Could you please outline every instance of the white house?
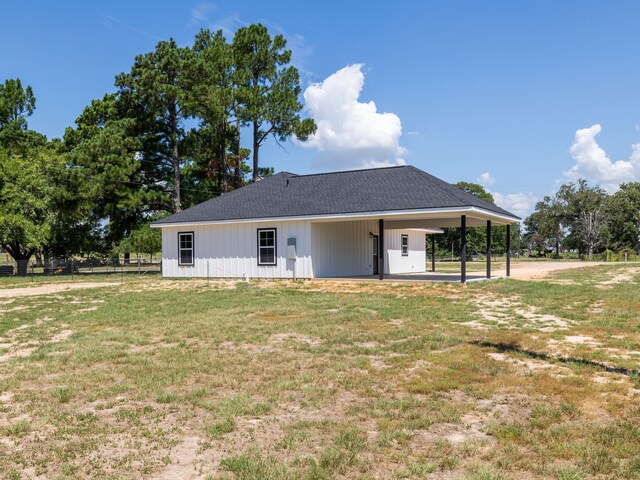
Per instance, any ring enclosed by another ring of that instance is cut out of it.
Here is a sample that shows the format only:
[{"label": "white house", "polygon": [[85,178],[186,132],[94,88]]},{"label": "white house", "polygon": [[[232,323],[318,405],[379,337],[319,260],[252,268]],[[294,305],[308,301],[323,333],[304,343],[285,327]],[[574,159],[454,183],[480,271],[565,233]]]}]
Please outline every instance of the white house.
[{"label": "white house", "polygon": [[[383,168],[304,175],[297,175],[285,172],[269,177],[157,221],[152,226],[162,229],[162,272],[165,277],[192,277],[307,278],[360,276],[411,273],[426,271],[426,236],[440,232],[442,227],[462,226],[462,246],[466,251],[466,226],[486,225],[490,233],[491,224],[509,224],[518,221],[518,217],[411,166]],[[466,267],[463,261],[462,281],[466,280]],[[490,275],[490,262],[486,273]]]}]

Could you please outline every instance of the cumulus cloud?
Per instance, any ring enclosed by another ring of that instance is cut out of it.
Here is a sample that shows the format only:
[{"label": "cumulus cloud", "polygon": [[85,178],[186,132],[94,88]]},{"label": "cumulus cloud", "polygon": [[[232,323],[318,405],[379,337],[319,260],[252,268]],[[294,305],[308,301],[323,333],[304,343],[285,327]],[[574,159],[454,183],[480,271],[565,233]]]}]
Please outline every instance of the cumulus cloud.
[{"label": "cumulus cloud", "polygon": [[382,166],[400,165],[405,163],[402,157],[406,152],[399,142],[402,131],[400,118],[392,113],[379,113],[373,101],[364,103],[359,101],[364,82],[363,64],[354,64],[337,71],[322,82],[310,85],[304,92],[305,106],[318,125],[317,132],[305,142],[301,142],[302,146],[319,149],[316,166],[326,169],[364,168]]},{"label": "cumulus cloud", "polygon": [[499,192],[492,191],[489,187],[495,183],[496,179],[488,172],[484,172],[477,177],[477,182],[485,188],[485,190],[493,196],[496,205],[519,216],[519,217],[524,218],[530,214],[534,209],[538,199],[532,192],[524,193],[503,194]]},{"label": "cumulus cloud", "polygon": [[602,130],[601,125],[596,124],[591,127],[577,130],[574,141],[569,151],[575,163],[570,170],[563,173],[566,177],[574,180],[580,178],[603,184],[604,187],[610,190],[615,190],[620,182],[636,180],[640,175],[640,143],[632,145],[632,153],[628,160],[620,160],[613,162],[602,148],[597,144],[596,137]]},{"label": "cumulus cloud", "polygon": [[487,188],[494,184],[495,182],[495,178],[491,176],[492,175],[488,172],[484,172],[477,178],[477,182],[484,187]]},{"label": "cumulus cloud", "polygon": [[533,211],[538,200],[536,196],[531,192],[525,193],[504,194],[497,192],[489,192],[493,195],[495,203],[500,207],[517,215],[523,219]]}]

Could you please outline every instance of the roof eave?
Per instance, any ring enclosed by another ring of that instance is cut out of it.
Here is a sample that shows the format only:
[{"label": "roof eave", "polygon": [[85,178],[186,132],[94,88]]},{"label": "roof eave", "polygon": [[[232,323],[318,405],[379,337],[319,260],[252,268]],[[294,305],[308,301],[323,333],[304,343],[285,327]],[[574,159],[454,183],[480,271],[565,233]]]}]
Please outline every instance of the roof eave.
[{"label": "roof eave", "polygon": [[170,222],[155,222],[150,225],[154,228],[183,227],[189,225],[213,225],[239,223],[273,222],[280,221],[325,220],[340,220],[376,218],[385,218],[397,216],[404,216],[424,214],[441,214],[446,213],[463,215],[464,214],[479,214],[484,218],[494,221],[498,224],[509,224],[518,222],[522,219],[514,215],[506,215],[483,208],[471,206],[465,207],[452,207],[423,209],[395,210],[368,212],[356,212],[333,214],[303,215],[297,216],[262,217],[234,219],[199,221]]}]

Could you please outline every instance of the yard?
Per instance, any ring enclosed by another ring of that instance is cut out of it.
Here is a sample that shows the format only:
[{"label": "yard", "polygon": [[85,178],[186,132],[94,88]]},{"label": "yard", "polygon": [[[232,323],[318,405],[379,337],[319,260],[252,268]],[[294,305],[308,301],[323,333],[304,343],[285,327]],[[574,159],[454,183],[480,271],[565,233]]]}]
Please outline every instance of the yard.
[{"label": "yard", "polygon": [[0,283],[0,449],[0,476],[10,479],[55,478],[168,479],[315,479],[332,478],[535,479],[640,478],[640,266],[608,265],[557,271],[538,281],[500,280],[466,285],[311,281],[293,282],[174,281],[151,277],[96,278],[43,284]]}]

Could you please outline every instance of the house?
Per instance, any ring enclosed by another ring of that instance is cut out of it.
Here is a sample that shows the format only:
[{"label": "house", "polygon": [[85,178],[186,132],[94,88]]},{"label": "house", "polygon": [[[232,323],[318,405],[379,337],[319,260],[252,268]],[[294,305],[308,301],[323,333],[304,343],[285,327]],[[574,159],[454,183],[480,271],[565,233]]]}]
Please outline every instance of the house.
[{"label": "house", "polygon": [[[392,167],[302,175],[282,172],[154,222],[151,226],[162,229],[162,272],[165,277],[313,278],[376,275],[381,279],[387,274],[426,272],[426,236],[441,232],[442,227],[461,227],[462,245],[466,252],[466,226],[486,226],[489,233],[492,225],[508,225],[519,220],[517,216],[457,188],[413,166]],[[462,262],[461,281],[466,281],[466,262]],[[487,275],[490,276],[490,260],[487,261]],[[490,253],[490,235],[486,249]]]}]

